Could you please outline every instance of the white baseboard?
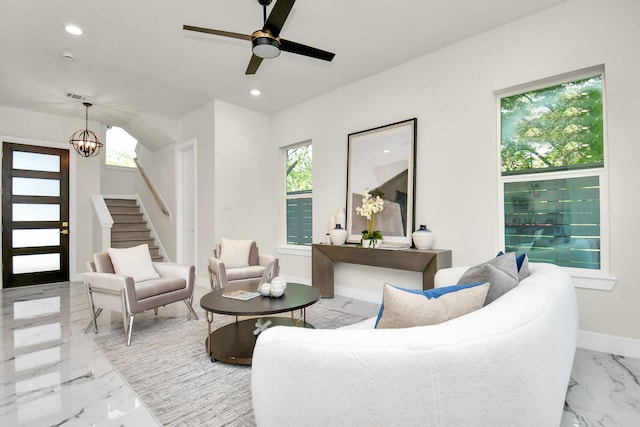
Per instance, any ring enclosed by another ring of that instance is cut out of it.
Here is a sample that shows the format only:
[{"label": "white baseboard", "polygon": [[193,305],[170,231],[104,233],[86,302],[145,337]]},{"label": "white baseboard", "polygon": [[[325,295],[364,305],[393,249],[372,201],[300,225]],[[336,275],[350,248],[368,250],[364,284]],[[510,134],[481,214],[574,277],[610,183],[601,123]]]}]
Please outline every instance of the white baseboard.
[{"label": "white baseboard", "polygon": [[640,340],[629,338],[604,334],[586,331],[578,331],[577,347],[592,350],[618,355],[640,359]]}]

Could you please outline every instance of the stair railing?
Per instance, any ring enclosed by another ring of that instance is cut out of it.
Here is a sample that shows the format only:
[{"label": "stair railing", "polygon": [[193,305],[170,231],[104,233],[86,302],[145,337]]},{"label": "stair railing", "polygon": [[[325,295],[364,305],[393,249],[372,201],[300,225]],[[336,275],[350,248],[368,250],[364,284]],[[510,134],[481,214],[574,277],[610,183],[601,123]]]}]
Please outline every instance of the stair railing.
[{"label": "stair railing", "polygon": [[98,248],[93,248],[105,253],[111,245],[111,231],[114,222],[102,195],[96,194],[91,196],[91,198],[97,220],[100,225],[98,240],[99,244]]},{"label": "stair railing", "polygon": [[140,164],[136,158],[133,159],[137,166],[137,168],[148,187],[152,194],[162,213],[170,217],[171,219],[171,214],[166,205],[159,194],[157,189],[150,179],[144,168]]}]

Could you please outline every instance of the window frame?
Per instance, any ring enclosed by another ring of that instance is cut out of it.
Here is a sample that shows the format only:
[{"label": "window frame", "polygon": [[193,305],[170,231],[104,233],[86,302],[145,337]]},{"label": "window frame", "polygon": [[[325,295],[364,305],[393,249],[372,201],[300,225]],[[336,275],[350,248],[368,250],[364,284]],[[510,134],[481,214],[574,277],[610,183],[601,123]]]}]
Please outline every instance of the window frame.
[{"label": "window frame", "polygon": [[287,203],[289,199],[306,198],[311,198],[312,212],[313,210],[314,193],[313,174],[313,150],[311,160],[312,168],[312,187],[311,192],[305,193],[301,193],[289,195],[287,191],[287,176],[286,172],[287,160],[287,153],[289,150],[304,146],[313,146],[311,139],[282,147],[283,160],[282,163],[284,172],[282,181],[284,194],[283,203],[283,208],[284,212],[283,219],[283,231],[282,238],[283,243],[277,252],[281,253],[297,255],[306,255],[310,256],[311,245],[313,244],[313,215],[312,213],[311,228],[312,241],[307,245],[291,244],[287,242],[287,226],[288,220],[287,211]]},{"label": "window frame", "polygon": [[[617,278],[610,276],[610,232],[608,152],[606,91],[606,76],[603,64],[584,69],[516,86],[495,92],[496,102],[497,134],[497,155],[498,209],[498,241],[503,248],[505,242],[505,202],[504,189],[506,183],[523,182],[531,182],[547,180],[597,176],[599,180],[600,190],[600,269],[585,269],[570,267],[562,267],[572,276],[576,287],[604,290],[611,290],[615,285]],[[559,170],[546,172],[538,171],[532,173],[512,174],[503,175],[502,170],[501,145],[501,100],[505,98],[595,76],[602,75],[603,156],[603,166],[578,169]]]}]

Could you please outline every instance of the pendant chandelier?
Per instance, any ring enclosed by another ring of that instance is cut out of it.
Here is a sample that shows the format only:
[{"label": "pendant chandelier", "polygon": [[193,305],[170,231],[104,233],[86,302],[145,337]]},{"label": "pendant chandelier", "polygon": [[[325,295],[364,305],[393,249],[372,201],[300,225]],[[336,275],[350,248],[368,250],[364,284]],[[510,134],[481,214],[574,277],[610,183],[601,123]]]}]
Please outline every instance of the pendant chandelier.
[{"label": "pendant chandelier", "polygon": [[85,102],[82,104],[86,107],[85,120],[85,129],[74,132],[70,138],[69,142],[74,148],[77,153],[85,157],[91,157],[98,154],[103,146],[98,137],[94,132],[88,129],[88,109],[92,104]]}]

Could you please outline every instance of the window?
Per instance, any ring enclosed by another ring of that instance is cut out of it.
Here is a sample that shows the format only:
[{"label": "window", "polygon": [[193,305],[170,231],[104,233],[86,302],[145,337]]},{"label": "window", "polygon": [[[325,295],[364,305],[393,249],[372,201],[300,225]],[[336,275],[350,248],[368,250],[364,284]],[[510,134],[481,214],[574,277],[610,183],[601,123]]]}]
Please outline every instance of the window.
[{"label": "window", "polygon": [[134,138],[122,128],[108,125],[106,135],[106,155],[105,164],[111,166],[115,166],[131,168],[137,168],[134,159],[136,156],[137,140]]},{"label": "window", "polygon": [[602,211],[607,204],[602,200],[606,196],[603,118],[603,74],[600,70],[550,86],[527,90],[499,98],[500,110],[501,178],[504,214],[504,239],[506,251],[528,254],[529,259],[534,262],[547,262],[570,268],[602,270]]},{"label": "window", "polygon": [[290,245],[311,245],[312,241],[312,146],[309,142],[304,144],[291,147],[286,149],[286,243]]}]

